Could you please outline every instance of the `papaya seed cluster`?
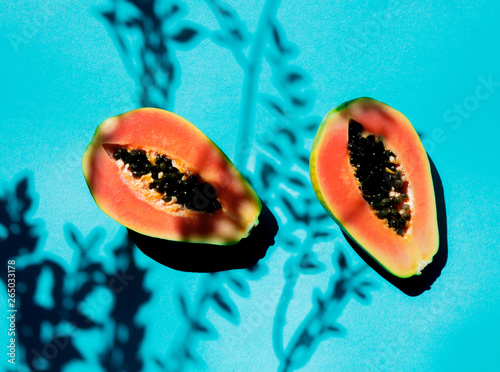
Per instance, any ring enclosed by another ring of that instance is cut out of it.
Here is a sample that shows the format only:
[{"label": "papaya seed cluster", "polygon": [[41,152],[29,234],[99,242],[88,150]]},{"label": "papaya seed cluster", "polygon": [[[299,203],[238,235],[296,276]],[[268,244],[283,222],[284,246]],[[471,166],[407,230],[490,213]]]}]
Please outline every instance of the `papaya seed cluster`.
[{"label": "papaya seed cluster", "polygon": [[395,230],[397,234],[403,236],[411,219],[410,205],[405,202],[409,199],[407,192],[408,185],[401,170],[395,154],[391,151],[386,149],[382,138],[367,133],[361,124],[350,118],[349,125],[349,131],[348,149],[350,156],[350,162],[354,169],[355,175],[359,183],[359,188],[363,196],[375,213],[378,218],[386,221],[389,227]]},{"label": "papaya seed cluster", "polygon": [[172,160],[165,156],[158,154],[151,162],[144,150],[140,149],[127,149],[123,147],[119,147],[112,153],[115,160],[122,160],[132,174],[133,177],[138,179],[149,174],[152,180],[149,184],[149,188],[156,191],[162,195],[162,200],[166,203],[177,203],[188,209],[198,211],[210,213],[215,211],[221,209],[221,205],[217,198],[217,193],[211,184],[206,182],[202,182],[198,176],[190,174],[183,173],[173,165]]}]

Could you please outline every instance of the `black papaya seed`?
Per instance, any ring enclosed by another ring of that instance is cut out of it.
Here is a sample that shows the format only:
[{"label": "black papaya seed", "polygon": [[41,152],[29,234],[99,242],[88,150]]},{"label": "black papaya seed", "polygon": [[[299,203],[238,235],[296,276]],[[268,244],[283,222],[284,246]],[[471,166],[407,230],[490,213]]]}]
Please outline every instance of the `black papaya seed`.
[{"label": "black papaya seed", "polygon": [[402,226],[406,225],[407,221],[400,213],[397,206],[401,205],[403,201],[409,199],[407,194],[401,192],[404,185],[403,177],[403,173],[398,162],[396,154],[392,151],[385,148],[383,136],[376,136],[365,132],[362,124],[350,118],[348,129],[348,142],[347,147],[349,154],[349,161],[353,168],[353,172],[359,183],[359,188],[363,198],[375,212],[378,218],[382,219],[386,219],[388,224],[392,228],[398,233]]},{"label": "black papaya seed", "polygon": [[[128,170],[134,178],[140,178],[144,175],[151,173],[151,181],[147,184],[148,188],[160,194],[163,201],[169,203],[173,201],[175,196],[177,203],[188,209],[209,213],[211,213],[221,208],[221,203],[217,200],[217,196],[213,187],[210,183],[201,182],[198,176],[193,176],[183,173],[173,166],[172,160],[165,156],[158,154],[154,157],[154,164],[150,162],[145,150],[141,149],[133,149],[128,151],[124,148],[118,148],[111,156],[116,160],[121,160],[128,165]],[[206,194],[206,203],[196,205],[192,202],[197,196],[196,192],[200,193],[200,190]],[[142,182],[148,182],[143,179]]]}]

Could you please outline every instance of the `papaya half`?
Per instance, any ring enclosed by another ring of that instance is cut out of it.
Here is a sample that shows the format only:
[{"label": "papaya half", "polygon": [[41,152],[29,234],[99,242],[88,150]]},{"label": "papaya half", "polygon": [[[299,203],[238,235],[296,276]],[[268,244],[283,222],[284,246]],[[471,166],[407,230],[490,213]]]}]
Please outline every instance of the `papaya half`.
[{"label": "papaya half", "polygon": [[261,206],[259,197],[225,154],[196,126],[174,113],[154,108],[141,108],[106,120],[99,125],[82,158],[83,173],[93,198],[102,211],[123,225],[144,235],[170,240],[221,245],[234,244],[248,235],[250,231],[258,222]]},{"label": "papaya half", "polygon": [[436,202],[429,160],[418,135],[409,121],[402,113],[379,101],[363,97],[346,102],[336,107],[325,116],[315,137],[310,160],[310,171],[313,188],[320,202],[342,229],[348,235],[383,267],[395,276],[405,278],[420,274],[423,268],[431,262],[439,247],[439,234],[437,221]]}]

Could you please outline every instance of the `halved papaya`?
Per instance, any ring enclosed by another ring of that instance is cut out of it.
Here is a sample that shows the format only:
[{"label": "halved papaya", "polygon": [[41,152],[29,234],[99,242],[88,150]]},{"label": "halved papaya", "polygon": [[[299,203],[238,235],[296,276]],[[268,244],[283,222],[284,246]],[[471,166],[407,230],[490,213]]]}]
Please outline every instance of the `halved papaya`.
[{"label": "halved papaya", "polygon": [[174,113],[154,108],[142,108],[105,120],[97,129],[83,156],[82,167],[88,186],[97,204],[102,211],[126,227],[145,235],[170,240],[223,245],[235,243],[247,236],[252,228],[257,224],[262,204],[253,189],[223,152],[197,127]]},{"label": "halved papaya", "polygon": [[404,278],[420,274],[423,268],[431,262],[438,249],[439,241],[435,196],[429,161],[418,135],[409,121],[402,113],[379,101],[363,97],[343,103],[328,113],[321,124],[314,141],[310,163],[311,180],[317,196],[324,207],[344,231],[361,247],[392,274]]}]

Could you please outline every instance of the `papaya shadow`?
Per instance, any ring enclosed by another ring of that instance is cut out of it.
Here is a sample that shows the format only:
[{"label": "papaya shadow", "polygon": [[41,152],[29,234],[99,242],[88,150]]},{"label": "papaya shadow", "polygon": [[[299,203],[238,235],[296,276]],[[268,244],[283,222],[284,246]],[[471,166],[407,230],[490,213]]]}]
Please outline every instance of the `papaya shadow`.
[{"label": "papaya shadow", "polygon": [[278,231],[278,224],[275,217],[264,202],[262,202],[262,209],[259,219],[259,224],[253,228],[248,237],[233,245],[223,246],[209,244],[180,242],[160,239],[144,235],[129,229],[128,233],[131,239],[142,252],[159,263],[176,270],[190,272],[213,272],[248,268],[253,266],[266,255],[268,248],[274,244],[274,238]]},{"label": "papaya shadow", "polygon": [[439,235],[439,248],[431,263],[425,267],[420,275],[407,278],[399,278],[391,274],[380,265],[343,231],[344,236],[348,242],[362,259],[383,278],[407,295],[413,297],[417,296],[430,289],[432,285],[441,274],[442,270],[446,264],[448,255],[447,220],[443,185],[440,177],[435,165],[429,155],[427,154],[430,165],[435,194]]}]

